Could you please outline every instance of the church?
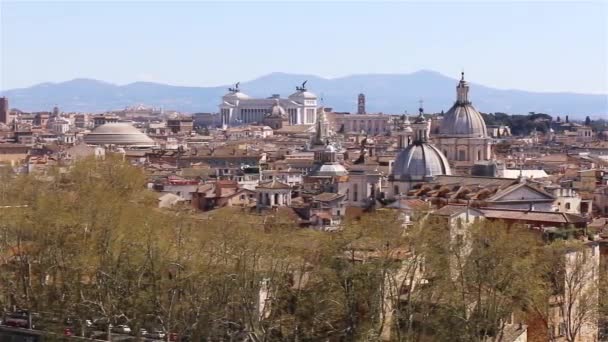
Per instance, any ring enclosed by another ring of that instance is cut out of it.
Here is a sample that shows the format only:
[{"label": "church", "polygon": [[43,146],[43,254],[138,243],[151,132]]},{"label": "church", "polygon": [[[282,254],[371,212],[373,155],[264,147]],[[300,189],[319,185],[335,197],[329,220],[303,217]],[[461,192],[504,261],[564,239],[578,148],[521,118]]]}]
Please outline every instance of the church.
[{"label": "church", "polygon": [[451,169],[448,160],[442,152],[435,146],[428,142],[430,127],[429,121],[424,117],[422,108],[420,108],[418,117],[411,124],[407,116],[399,125],[397,132],[399,152],[392,166],[389,178],[389,182],[391,186],[389,190],[389,196],[394,198],[406,193],[416,184],[430,181],[436,177],[442,175],[451,175]]},{"label": "church", "polygon": [[390,197],[396,197],[407,192],[417,184],[428,182],[439,176],[455,174],[470,174],[471,168],[480,161],[488,161],[492,159],[492,139],[487,133],[487,128],[483,117],[473,106],[469,98],[469,87],[462,72],[461,79],[456,87],[457,95],[456,101],[443,117],[437,133],[431,134],[431,123],[424,117],[423,108],[419,109],[419,116],[412,122],[406,117],[399,124],[396,131],[398,138],[398,147],[400,151],[392,165],[389,180],[391,187],[388,192]]},{"label": "church", "polygon": [[440,124],[438,134],[434,134],[431,139],[434,144],[450,161],[456,172],[462,174],[468,174],[472,166],[479,161],[488,161],[492,159],[492,139],[488,134],[485,122],[481,114],[473,107],[472,103],[469,99],[469,86],[464,77],[462,72],[460,81],[457,87],[457,98],[455,103],[445,114]]}]

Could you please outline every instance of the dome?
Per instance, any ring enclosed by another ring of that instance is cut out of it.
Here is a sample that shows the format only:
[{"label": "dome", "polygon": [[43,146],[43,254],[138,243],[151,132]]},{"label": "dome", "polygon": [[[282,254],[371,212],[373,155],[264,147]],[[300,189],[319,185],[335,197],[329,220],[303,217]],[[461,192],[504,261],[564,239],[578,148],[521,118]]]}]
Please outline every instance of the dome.
[{"label": "dome", "polygon": [[126,123],[107,123],[96,128],[84,137],[84,141],[88,144],[95,145],[130,145],[149,146],[154,145],[154,141],[149,137],[130,124]]},{"label": "dome", "polygon": [[423,142],[416,142],[399,153],[393,165],[392,174],[393,179],[399,181],[407,181],[418,180],[425,181],[439,175],[451,175],[451,170],[447,158],[433,145]]},{"label": "dome", "polygon": [[348,173],[344,166],[336,162],[328,163],[321,164],[312,170],[311,174],[315,176],[325,177],[342,176],[347,175]]},{"label": "dome", "polygon": [[476,137],[487,137],[487,130],[484,119],[478,111],[470,104],[463,104],[456,103],[452,107],[444,116],[439,128],[439,134],[449,136],[462,136],[475,138]]},{"label": "dome", "polygon": [[461,79],[457,87],[457,100],[444,116],[439,128],[439,135],[473,138],[484,138],[488,136],[485,122],[482,116],[472,105],[468,98],[468,92],[469,88],[468,84],[464,79],[464,72]]}]

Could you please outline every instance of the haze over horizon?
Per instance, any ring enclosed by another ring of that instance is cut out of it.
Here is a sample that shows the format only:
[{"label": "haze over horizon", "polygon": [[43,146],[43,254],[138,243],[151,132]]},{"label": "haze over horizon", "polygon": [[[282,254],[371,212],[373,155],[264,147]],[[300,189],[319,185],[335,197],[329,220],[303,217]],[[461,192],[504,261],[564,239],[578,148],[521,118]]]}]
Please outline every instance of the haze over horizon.
[{"label": "haze over horizon", "polygon": [[[334,77],[327,77],[312,73],[304,73],[280,71],[271,72],[259,75],[249,79],[241,79],[231,80],[221,83],[208,85],[204,86],[188,84],[178,84],[169,82],[140,80],[129,81],[122,83],[118,83],[106,80],[87,77],[78,77],[70,79],[55,81],[47,81],[34,84],[23,87],[4,90],[0,89],[0,93],[4,91],[9,91],[21,89],[25,89],[42,85],[51,84],[61,84],[74,81],[87,80],[105,83],[117,86],[126,86],[139,83],[146,83],[179,87],[199,87],[204,88],[225,87],[229,87],[233,85],[237,82],[241,83],[253,81],[275,75],[300,75],[303,77],[314,76],[312,77],[328,80],[336,80],[359,76],[403,76],[424,73],[432,73],[458,80],[460,76],[460,72],[453,75],[441,73],[430,69],[420,69],[411,72],[395,73],[356,73]],[[519,91],[524,91],[532,93],[562,93],[581,94],[608,95],[608,92],[604,93],[596,93],[590,92],[586,93],[573,91],[541,91],[527,90],[519,88],[506,88],[498,86],[491,86],[495,89],[510,91],[510,90]],[[473,83],[481,84],[474,80],[473,80]],[[467,76],[467,80],[471,79]]]},{"label": "haze over horizon", "polygon": [[407,74],[421,70],[431,70],[455,78],[463,68],[469,81],[500,89],[514,89],[538,92],[568,92],[594,94],[608,94],[608,4],[601,2],[570,3],[560,2],[424,3],[414,2],[392,3],[311,3],[289,2],[284,3],[146,2],[31,3],[4,1],[0,3],[0,91],[28,87],[40,83],[65,81],[77,78],[89,78],[121,85],[142,81],[183,86],[216,86],[251,80],[275,72],[310,74],[329,79],[361,74]]}]

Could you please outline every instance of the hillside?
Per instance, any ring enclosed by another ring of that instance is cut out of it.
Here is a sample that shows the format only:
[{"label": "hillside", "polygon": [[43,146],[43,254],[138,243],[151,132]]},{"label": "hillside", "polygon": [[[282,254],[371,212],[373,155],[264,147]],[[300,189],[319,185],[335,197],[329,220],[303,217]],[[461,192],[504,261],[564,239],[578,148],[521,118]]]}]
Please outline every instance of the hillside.
[{"label": "hillside", "polygon": [[[306,79],[309,90],[323,98],[323,104],[337,111],[356,111],[356,96],[361,92],[366,94],[368,112],[401,113],[405,110],[411,113],[416,111],[420,99],[424,99],[424,106],[427,112],[437,112],[448,109],[454,101],[457,80],[432,71],[421,71],[409,74],[364,74],[328,79],[312,75],[303,75],[283,73],[272,73],[247,82],[241,82],[240,88],[244,92],[255,97],[266,97],[276,93],[286,97],[294,91],[294,87]],[[215,112],[221,96],[226,92],[229,85],[214,87],[187,87],[145,82],[138,82],[125,85],[117,85],[90,79],[75,79],[67,82],[39,84],[28,88],[8,90],[1,95],[9,97],[11,107],[27,111],[48,110],[57,104],[63,111],[90,111],[95,112],[119,109],[139,103],[187,112]],[[546,93],[496,89],[471,82],[471,100],[480,111],[487,112],[525,113],[534,111],[552,114],[568,114],[573,118],[580,118],[586,115],[599,118],[608,114],[608,95],[599,95],[568,93]]]}]

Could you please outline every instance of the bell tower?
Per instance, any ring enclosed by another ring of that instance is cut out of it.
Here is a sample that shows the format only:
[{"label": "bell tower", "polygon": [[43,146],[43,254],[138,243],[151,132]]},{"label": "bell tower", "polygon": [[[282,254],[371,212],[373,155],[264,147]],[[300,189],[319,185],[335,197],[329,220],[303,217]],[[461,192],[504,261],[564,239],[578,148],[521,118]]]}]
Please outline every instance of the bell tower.
[{"label": "bell tower", "polygon": [[357,114],[366,114],[366,103],[365,94],[361,93],[358,96],[358,101]]}]

